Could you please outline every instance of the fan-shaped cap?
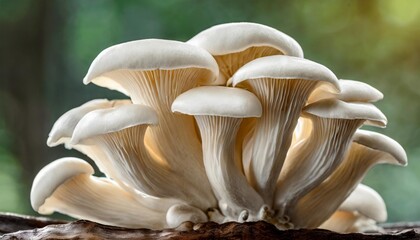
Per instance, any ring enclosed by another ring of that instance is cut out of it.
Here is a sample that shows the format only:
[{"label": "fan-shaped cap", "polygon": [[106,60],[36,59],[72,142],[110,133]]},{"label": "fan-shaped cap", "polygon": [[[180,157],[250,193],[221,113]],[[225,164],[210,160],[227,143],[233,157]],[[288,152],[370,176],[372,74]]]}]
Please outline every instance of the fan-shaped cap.
[{"label": "fan-shaped cap", "polygon": [[105,134],[122,130],[131,127],[143,124],[149,124],[154,125],[158,123],[158,117],[155,111],[151,108],[147,106],[135,104],[123,105],[112,108],[96,110],[89,113],[84,116],[77,125],[74,131],[71,141],[72,144],[76,144],[83,140],[99,135]]},{"label": "fan-shaped cap", "polygon": [[353,137],[353,141],[367,147],[385,153],[381,158],[382,161],[385,161],[390,163],[395,162],[403,166],[407,165],[407,156],[405,151],[401,145],[396,141],[389,137],[382,134],[370,131],[358,129]]},{"label": "fan-shaped cap", "polygon": [[311,95],[308,100],[308,103],[310,103],[329,98],[336,98],[348,102],[375,102],[383,99],[383,95],[380,91],[366,83],[358,81],[353,80],[349,80],[339,79],[339,83],[341,91],[340,93],[335,93],[328,89],[328,86],[322,85],[313,91]]},{"label": "fan-shaped cap", "polygon": [[357,211],[357,212],[366,217],[374,220],[378,222],[382,222],[386,221],[387,217],[387,213],[386,208],[384,201],[380,195],[376,191],[369,187],[360,183],[356,188],[350,195],[342,204],[339,208],[339,210],[351,212]]},{"label": "fan-shaped cap", "polygon": [[[95,58],[90,67],[87,74],[84,79],[84,83],[88,84],[95,78],[112,71],[121,70],[157,70],[155,69],[169,70],[185,68],[201,68],[208,69],[214,76],[215,79],[219,73],[217,64],[213,57],[205,50],[192,45],[177,41],[154,39],[146,39],[144,40],[132,41],[112,46],[104,50]],[[118,90],[118,86],[114,87]]]},{"label": "fan-shaped cap", "polygon": [[257,46],[269,46],[279,50],[286,55],[299,57],[303,57],[303,52],[301,46],[291,37],[273,28],[261,24],[245,22],[239,22],[237,23],[231,23],[216,25],[199,33],[187,42],[187,43],[201,47],[207,50],[213,55],[221,55],[238,52],[242,51],[250,47]]},{"label": "fan-shaped cap", "polygon": [[[76,218],[89,220],[108,225],[135,228],[143,227],[155,229],[161,229],[167,227],[165,220],[165,212],[169,207],[178,202],[173,199],[152,199],[125,190],[116,182],[110,179],[92,176],[93,170],[88,163],[80,159],[72,158],[62,158],[51,163],[42,169],[35,178],[31,193],[31,204],[36,211],[42,214],[50,214],[54,212],[59,212]],[[139,220],[138,214],[145,216]]]},{"label": "fan-shaped cap", "polygon": [[367,103],[349,103],[336,99],[325,99],[320,101],[313,103],[307,106],[303,110],[304,114],[311,114],[320,117],[324,118],[339,119],[357,119],[366,120],[365,124],[375,126],[381,127],[385,127],[387,123],[387,120],[384,114],[377,108],[373,104]]},{"label": "fan-shaped cap", "polygon": [[83,116],[89,112],[99,108],[105,107],[109,105],[109,101],[106,99],[96,99],[88,102],[76,108],[70,110],[65,113],[60,117],[57,120],[54,124],[49,134],[47,141],[47,145],[51,147],[64,143],[66,139],[70,139],[77,124]]},{"label": "fan-shaped cap", "polygon": [[46,199],[52,195],[56,188],[72,177],[81,174],[86,174],[90,175],[94,173],[93,168],[86,162],[80,159],[68,157],[69,158],[62,158],[52,162],[40,170],[33,182],[30,195],[32,208],[37,211],[42,212],[39,209],[44,203]]},{"label": "fan-shaped cap", "polygon": [[56,146],[65,142],[71,139],[74,130],[76,126],[83,116],[90,112],[98,109],[109,108],[114,106],[126,104],[130,104],[132,102],[129,100],[117,100],[109,101],[106,99],[96,99],[88,102],[78,107],[72,109],[63,114],[54,124],[51,130],[47,141],[47,145],[51,147]]},{"label": "fan-shaped cap", "polygon": [[238,70],[232,77],[232,83],[234,87],[244,81],[263,78],[280,79],[299,79],[330,82],[338,91],[340,89],[337,78],[331,70],[322,65],[312,61],[305,59],[295,57],[280,55],[273,56],[270,56],[259,58],[248,63]]},{"label": "fan-shaped cap", "polygon": [[257,117],[261,116],[262,110],[261,104],[256,96],[250,92],[242,89],[233,88],[216,86],[204,86],[202,87],[194,88],[182,94],[176,98],[172,105],[172,111],[190,115],[204,115],[219,116],[239,118],[252,117]]}]

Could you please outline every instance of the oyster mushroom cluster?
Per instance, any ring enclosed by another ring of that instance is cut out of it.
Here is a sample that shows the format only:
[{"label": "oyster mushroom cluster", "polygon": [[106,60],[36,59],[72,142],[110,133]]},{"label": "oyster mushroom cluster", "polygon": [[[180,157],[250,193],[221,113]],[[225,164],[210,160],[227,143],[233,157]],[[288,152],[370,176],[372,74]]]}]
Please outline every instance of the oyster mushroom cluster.
[{"label": "oyster mushroom cluster", "polygon": [[387,120],[383,113],[371,103],[384,97],[378,90],[364,83],[352,80],[340,80],[325,66],[304,58],[302,49],[296,41],[289,36],[271,27],[253,23],[230,23],[215,26],[201,32],[187,42],[153,39],[139,40],[111,46],[100,53],[92,63],[84,80],[85,85],[91,83],[123,93],[130,98],[125,100],[93,100],[68,111],[55,122],[47,142],[49,146],[64,145],[82,152],[95,162],[104,177],[95,176],[92,166],[84,160],[73,158],[63,158],[53,161],[42,169],[34,180],[31,192],[31,206],[41,214],[61,213],[106,224],[126,227],[159,229],[177,226],[186,221],[197,223],[211,221],[221,223],[229,221],[267,221],[282,229],[320,227],[343,232],[376,229],[376,222],[385,221],[387,216],[384,201],[374,190],[360,183],[367,171],[377,164],[407,165],[405,150],[395,141],[381,134],[359,129],[363,125],[385,127]]}]

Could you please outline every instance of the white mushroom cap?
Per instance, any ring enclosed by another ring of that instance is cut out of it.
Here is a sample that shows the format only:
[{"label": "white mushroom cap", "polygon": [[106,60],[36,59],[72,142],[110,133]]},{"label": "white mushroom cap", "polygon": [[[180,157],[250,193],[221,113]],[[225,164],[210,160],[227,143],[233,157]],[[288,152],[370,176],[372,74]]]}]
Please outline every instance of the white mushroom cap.
[{"label": "white mushroom cap", "polygon": [[338,98],[341,100],[348,102],[375,102],[380,100],[383,99],[383,94],[377,89],[373,87],[366,83],[358,81],[352,80],[348,80],[340,79],[339,82],[341,88],[341,92],[338,94]]},{"label": "white mushroom cap", "polygon": [[374,220],[377,222],[382,222],[386,221],[387,217],[386,205],[385,205],[384,201],[380,195],[376,191],[369,187],[360,183],[357,187],[341,205],[338,210],[352,212],[356,211],[362,215],[366,217]]},{"label": "white mushroom cap", "polygon": [[166,216],[166,221],[169,227],[173,227],[171,228],[177,227],[181,224],[187,221],[189,221],[195,223],[200,223],[208,221],[208,218],[205,213],[201,210],[195,207],[185,204],[178,204],[171,206],[168,210]]},{"label": "white mushroom cap", "polygon": [[152,39],[143,40],[133,41],[112,46],[102,51],[95,59],[92,63],[83,81],[87,84],[93,81],[98,85],[106,87],[126,93],[128,92],[117,83],[112,84],[101,79],[107,73],[119,70],[135,70],[139,71],[160,69],[163,70],[169,70],[187,68],[201,68],[208,69],[213,75],[214,80],[218,74],[218,67],[216,62],[212,56],[205,50],[195,46],[181,42],[168,40]]},{"label": "white mushroom cap", "polygon": [[307,103],[312,103],[323,99],[332,98],[336,98],[343,101],[348,102],[375,102],[383,99],[383,95],[380,91],[366,83],[358,81],[352,80],[347,80],[341,79],[338,81],[341,89],[341,93],[337,93],[331,92],[328,85],[322,85],[315,89],[310,96]]},{"label": "white mushroom cap", "polygon": [[262,110],[261,104],[256,96],[250,92],[242,89],[214,86],[204,86],[202,87],[194,88],[184,93],[177,97],[172,106],[172,111],[190,115],[200,115],[219,116],[239,118],[252,117],[257,117],[261,116]]},{"label": "white mushroom cap", "polygon": [[58,161],[55,161],[49,164],[39,171],[33,182],[30,195],[32,208],[42,214],[49,214],[54,211],[51,209],[42,207],[46,199],[51,196],[56,189],[58,187],[69,179],[77,175],[81,174],[85,174],[92,175],[94,172],[93,168],[86,162],[82,160],[75,158],[67,157],[69,158],[63,158]]},{"label": "white mushroom cap", "polygon": [[186,43],[201,47],[207,50],[213,55],[219,66],[219,78],[211,85],[231,85],[230,78],[237,70],[247,63],[255,59],[266,56],[275,55],[287,55],[299,57],[303,57],[303,52],[300,46],[295,40],[283,33],[273,28],[261,24],[241,22],[242,23],[231,23],[218,25],[205,30],[198,34]]},{"label": "white mushroom cap", "polygon": [[407,164],[407,156],[405,151],[401,145],[397,142],[391,138],[379,133],[374,132],[365,130],[361,130],[359,129],[353,137],[353,141],[364,146],[383,153],[383,154],[380,158],[380,162],[394,163],[398,163],[399,165],[406,166]]},{"label": "white mushroom cap", "polygon": [[366,120],[366,124],[374,126],[385,127],[387,123],[387,120],[384,114],[377,108],[373,105],[369,103],[350,103],[344,102],[340,100],[334,99],[325,99],[314,103],[307,106],[303,109],[304,114],[310,114],[318,116],[323,118],[342,119],[362,119]]},{"label": "white mushroom cap", "polygon": [[71,142],[73,144],[77,144],[83,139],[87,139],[94,136],[114,132],[142,124],[149,124],[154,125],[158,123],[158,118],[156,112],[151,108],[147,106],[135,104],[125,105],[116,108],[102,109],[93,111],[87,114],[83,117],[75,128]]},{"label": "white mushroom cap", "polygon": [[[73,134],[74,129],[82,117],[86,115],[87,113],[97,109],[113,107],[118,101],[109,101],[106,99],[96,99],[88,102],[78,107],[72,109],[63,114],[54,124],[51,130],[47,141],[47,145],[51,147],[56,146],[60,144],[65,143],[70,140]],[[131,102],[128,100],[119,100],[122,104]]]},{"label": "white mushroom cap", "polygon": [[203,31],[198,34],[188,41],[189,44],[195,45],[203,48],[210,52],[213,55],[222,55],[242,51],[253,46],[269,46],[278,49],[286,55],[299,57],[303,57],[303,52],[299,44],[291,37],[273,28],[261,24],[245,22],[240,22],[238,23],[230,23],[217,25]]},{"label": "white mushroom cap", "polygon": [[[326,99],[335,98],[341,100],[345,102],[375,102],[380,100],[383,98],[383,94],[375,88],[365,83],[353,80],[348,80],[340,79],[338,82],[341,90],[338,94],[329,84],[320,84],[310,95],[307,102],[308,105],[321,100]],[[308,136],[312,128],[310,119],[303,118],[299,122],[295,130],[294,141],[297,142]]]},{"label": "white mushroom cap", "polygon": [[55,123],[49,135],[47,143],[50,147],[58,145],[64,143],[66,148],[70,148],[75,149],[85,154],[94,160],[95,164],[97,165],[101,172],[105,173],[109,178],[115,179],[114,169],[110,168],[106,166],[107,158],[103,153],[97,146],[93,145],[89,145],[89,146],[81,144],[73,145],[70,143],[74,130],[81,119],[88,113],[96,110],[110,108],[114,108],[123,105],[131,104],[131,100],[117,100],[109,101],[105,99],[99,99],[90,101],[78,107],[72,109],[62,115]]},{"label": "white mushroom cap", "polygon": [[245,65],[236,72],[232,77],[233,86],[236,86],[244,81],[263,78],[280,79],[294,79],[315,80],[329,82],[338,90],[340,89],[337,78],[331,70],[320,64],[309,60],[295,57],[279,55],[269,56],[254,60]]},{"label": "white mushroom cap", "polygon": [[161,229],[167,227],[165,219],[166,212],[169,207],[179,202],[175,200],[161,199],[155,198],[152,203],[150,199],[124,190],[117,184],[113,180],[91,176],[93,169],[88,163],[80,159],[70,158],[63,158],[54,161],[42,169],[35,178],[31,191],[31,204],[36,211],[42,214],[50,214],[54,212],[60,212],[76,218],[85,219],[109,225],[134,228],[143,227],[155,229]]}]

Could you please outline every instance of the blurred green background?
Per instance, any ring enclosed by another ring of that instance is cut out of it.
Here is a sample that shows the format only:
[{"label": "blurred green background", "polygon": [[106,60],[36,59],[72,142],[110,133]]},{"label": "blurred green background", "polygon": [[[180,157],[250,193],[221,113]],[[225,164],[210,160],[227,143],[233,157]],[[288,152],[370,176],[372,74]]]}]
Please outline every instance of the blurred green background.
[{"label": "blurred green background", "polygon": [[389,221],[420,221],[420,78],[420,0],[334,0],[322,1],[206,0],[202,1],[186,0],[159,1],[155,0],[134,1],[80,0],[67,1],[49,0],[0,0],[0,210],[35,215],[29,204],[29,191],[33,178],[42,166],[59,157],[74,156],[85,158],[76,152],[65,150],[62,146],[49,149],[45,144],[48,133],[54,122],[62,113],[91,99],[124,97],[117,93],[91,85],[85,87],[81,81],[91,62],[101,50],[115,44],[136,39],[155,38],[187,40],[202,30],[216,24],[235,21],[250,21],[269,25],[290,35],[300,43],[305,53],[305,57],[323,64],[330,68],[339,78],[359,80],[371,84],[384,93],[385,99],[376,105],[387,115],[389,122],[387,129],[374,129],[395,139],[405,147],[409,157],[409,166],[405,168],[390,166],[379,166],[371,171],[364,182],[378,191],[386,201],[389,213]]}]

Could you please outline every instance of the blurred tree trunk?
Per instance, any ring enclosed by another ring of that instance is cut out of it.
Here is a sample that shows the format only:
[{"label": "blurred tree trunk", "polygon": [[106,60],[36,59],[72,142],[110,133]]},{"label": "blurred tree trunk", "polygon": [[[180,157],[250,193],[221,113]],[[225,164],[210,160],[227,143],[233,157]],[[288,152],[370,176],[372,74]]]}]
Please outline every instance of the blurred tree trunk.
[{"label": "blurred tree trunk", "polygon": [[44,29],[48,9],[50,1],[41,0],[31,0],[29,1],[3,1],[2,4],[15,4],[14,8],[27,4],[24,8],[24,13],[19,16],[10,15],[10,19],[0,21],[0,27],[2,36],[0,40],[0,51],[1,55],[0,62],[0,87],[0,114],[2,114],[6,124],[7,129],[15,139],[10,139],[13,153],[21,166],[21,179],[26,191],[30,188],[33,178],[39,167],[45,160],[46,147],[45,142],[47,132],[45,123],[46,117],[44,93],[45,86],[44,69],[44,53],[45,43],[44,38],[46,35]]}]

